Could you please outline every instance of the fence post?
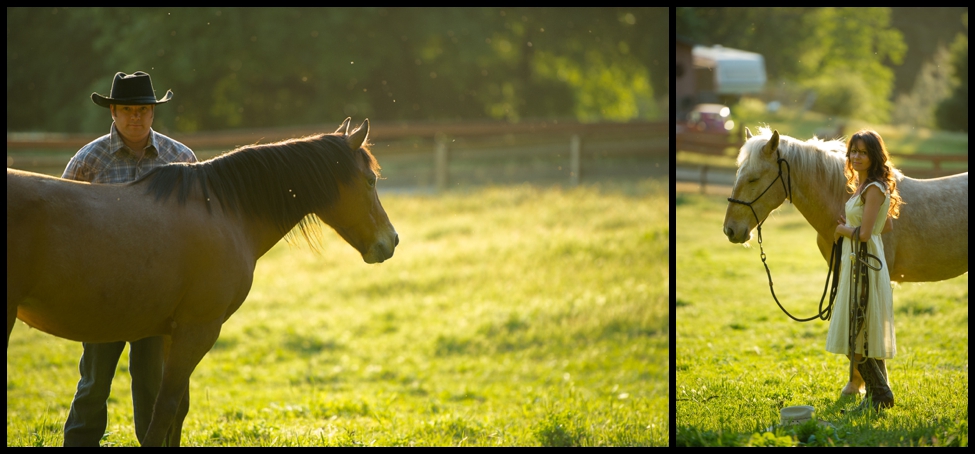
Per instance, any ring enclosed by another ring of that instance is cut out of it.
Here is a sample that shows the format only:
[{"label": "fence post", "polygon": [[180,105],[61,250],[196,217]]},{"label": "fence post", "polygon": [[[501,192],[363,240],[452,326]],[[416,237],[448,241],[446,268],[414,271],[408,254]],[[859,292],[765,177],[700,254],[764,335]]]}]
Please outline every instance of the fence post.
[{"label": "fence post", "polygon": [[571,135],[570,144],[570,163],[569,167],[570,177],[570,186],[577,186],[580,181],[580,166],[581,142],[578,134]]},{"label": "fence post", "polygon": [[444,135],[438,134],[435,138],[435,164],[434,168],[435,172],[435,181],[438,192],[445,190],[448,184],[448,152],[447,141]]},{"label": "fence post", "polygon": [[707,174],[709,169],[709,165],[704,165],[701,170],[700,189],[701,194],[705,194],[706,192],[707,178]]}]

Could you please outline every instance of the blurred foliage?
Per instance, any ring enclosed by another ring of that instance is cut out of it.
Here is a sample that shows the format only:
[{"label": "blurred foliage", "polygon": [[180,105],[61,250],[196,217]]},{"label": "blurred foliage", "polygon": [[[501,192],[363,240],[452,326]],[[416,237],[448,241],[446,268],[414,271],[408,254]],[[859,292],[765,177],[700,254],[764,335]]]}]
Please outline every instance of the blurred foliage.
[{"label": "blurred foliage", "polygon": [[[832,115],[852,117],[871,122],[887,122],[894,108],[892,101],[898,93],[911,93],[917,83],[933,90],[941,88],[929,80],[915,82],[926,62],[932,61],[939,45],[944,45],[962,34],[967,47],[967,25],[963,28],[959,19],[968,8],[844,8],[822,7],[724,8],[699,8],[679,7],[676,11],[676,32],[704,45],[718,44],[759,53],[764,56],[770,85],[787,81],[817,92],[813,109]],[[967,103],[967,72],[958,79],[965,89]]]},{"label": "blurred foliage", "polygon": [[188,131],[324,123],[331,124],[346,116],[392,120],[421,120],[569,118],[585,121],[665,118],[669,79],[669,19],[668,8],[280,8],[270,9],[206,8],[7,8],[7,130],[104,131],[109,116],[88,99],[92,92],[108,95],[115,72],[149,71],[158,97],[173,88],[175,99],[156,112],[155,128]]},{"label": "blurred foliage", "polygon": [[908,125],[914,127],[934,128],[938,126],[935,121],[935,110],[937,106],[950,96],[953,87],[952,76],[951,54],[945,46],[939,46],[931,60],[924,63],[914,79],[914,85],[909,93],[897,95],[892,115],[892,122],[896,124]]},{"label": "blurred foliage", "polygon": [[968,21],[967,11],[963,17],[963,21],[966,31],[964,35],[959,34],[951,46],[951,65],[954,74],[952,78],[954,88],[947,98],[937,107],[935,114],[938,125],[944,129],[968,132],[968,41],[967,37]]},{"label": "blurred foliage", "polygon": [[934,7],[927,6],[923,7],[892,7],[891,25],[902,32],[907,49],[902,65],[894,66],[895,76],[895,92],[901,94],[909,92],[916,85],[915,78],[919,77],[918,68],[926,62],[930,62],[938,49],[947,47],[960,34],[967,34],[967,29],[963,24],[961,18],[967,14],[968,7]]},{"label": "blurred foliage", "polygon": [[813,108],[824,113],[882,123],[889,120],[894,74],[891,68],[883,64],[885,58],[897,65],[901,64],[906,49],[901,32],[890,27],[890,8],[846,8],[819,8],[804,16],[806,27],[812,30],[811,41],[819,46],[805,52],[800,62],[800,76],[810,87],[817,88],[819,95]]}]

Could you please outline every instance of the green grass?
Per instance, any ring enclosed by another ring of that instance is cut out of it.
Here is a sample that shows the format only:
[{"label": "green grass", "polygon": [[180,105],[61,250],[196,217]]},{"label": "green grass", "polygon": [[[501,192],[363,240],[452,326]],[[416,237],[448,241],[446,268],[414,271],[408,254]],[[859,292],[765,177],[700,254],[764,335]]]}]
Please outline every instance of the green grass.
[{"label": "green grass", "polygon": [[[183,431],[183,445],[356,446],[422,445],[427,446],[666,446],[669,442],[669,201],[667,180],[647,180],[637,183],[560,189],[523,186],[482,188],[436,196],[385,194],[382,201],[402,240],[394,258],[381,265],[368,265],[335,234],[328,233],[318,255],[304,245],[279,244],[258,262],[253,288],[241,309],[225,325],[218,341],[191,378],[191,407]],[[81,346],[34,331],[19,322],[12,335],[7,357],[7,446],[60,445],[63,424],[77,381]],[[109,406],[109,428],[102,445],[135,445],[126,352],[115,380]]]},{"label": "green grass", "polygon": [[[895,323],[898,349],[896,357],[887,363],[897,406],[880,415],[845,416],[839,410],[856,406],[856,399],[840,399],[840,390],[847,382],[849,362],[844,357],[824,351],[828,323],[821,321],[798,323],[786,317],[772,299],[754,239],[751,249],[729,243],[720,230],[727,204],[724,198],[680,193],[674,212],[679,228],[675,235],[676,271],[676,385],[674,391],[676,418],[676,445],[764,446],[771,445],[806,446],[844,445],[861,446],[968,446],[968,274],[942,282],[901,284],[894,289]],[[807,317],[815,314],[826,275],[826,264],[815,246],[815,232],[790,204],[773,213],[763,227],[764,244],[779,300],[794,316]],[[764,430],[778,421],[780,408],[792,405],[814,405],[819,417],[834,424],[835,430],[810,426],[770,432]]]}]

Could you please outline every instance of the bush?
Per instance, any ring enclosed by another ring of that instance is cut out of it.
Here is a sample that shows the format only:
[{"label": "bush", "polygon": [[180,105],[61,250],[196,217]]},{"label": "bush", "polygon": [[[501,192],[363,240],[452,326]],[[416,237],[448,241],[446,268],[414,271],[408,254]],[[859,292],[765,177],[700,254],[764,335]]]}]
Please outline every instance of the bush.
[{"label": "bush", "polygon": [[845,117],[852,117],[856,114],[867,114],[870,104],[871,95],[866,83],[861,75],[843,70],[839,70],[832,73],[823,75],[808,82],[808,86],[816,92],[816,98],[812,106],[813,110],[830,115]]}]

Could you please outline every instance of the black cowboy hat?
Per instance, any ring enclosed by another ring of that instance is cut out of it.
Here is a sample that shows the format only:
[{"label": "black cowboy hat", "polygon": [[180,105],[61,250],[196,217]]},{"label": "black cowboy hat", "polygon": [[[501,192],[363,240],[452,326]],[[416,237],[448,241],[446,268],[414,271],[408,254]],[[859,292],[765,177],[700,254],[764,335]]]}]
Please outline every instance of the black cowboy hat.
[{"label": "black cowboy hat", "polygon": [[172,90],[168,90],[165,96],[161,100],[156,99],[149,74],[141,71],[137,71],[129,76],[120,71],[115,75],[111,90],[111,94],[107,97],[93,92],[91,98],[95,104],[107,108],[112,104],[125,105],[154,105],[168,102],[173,96]]}]

